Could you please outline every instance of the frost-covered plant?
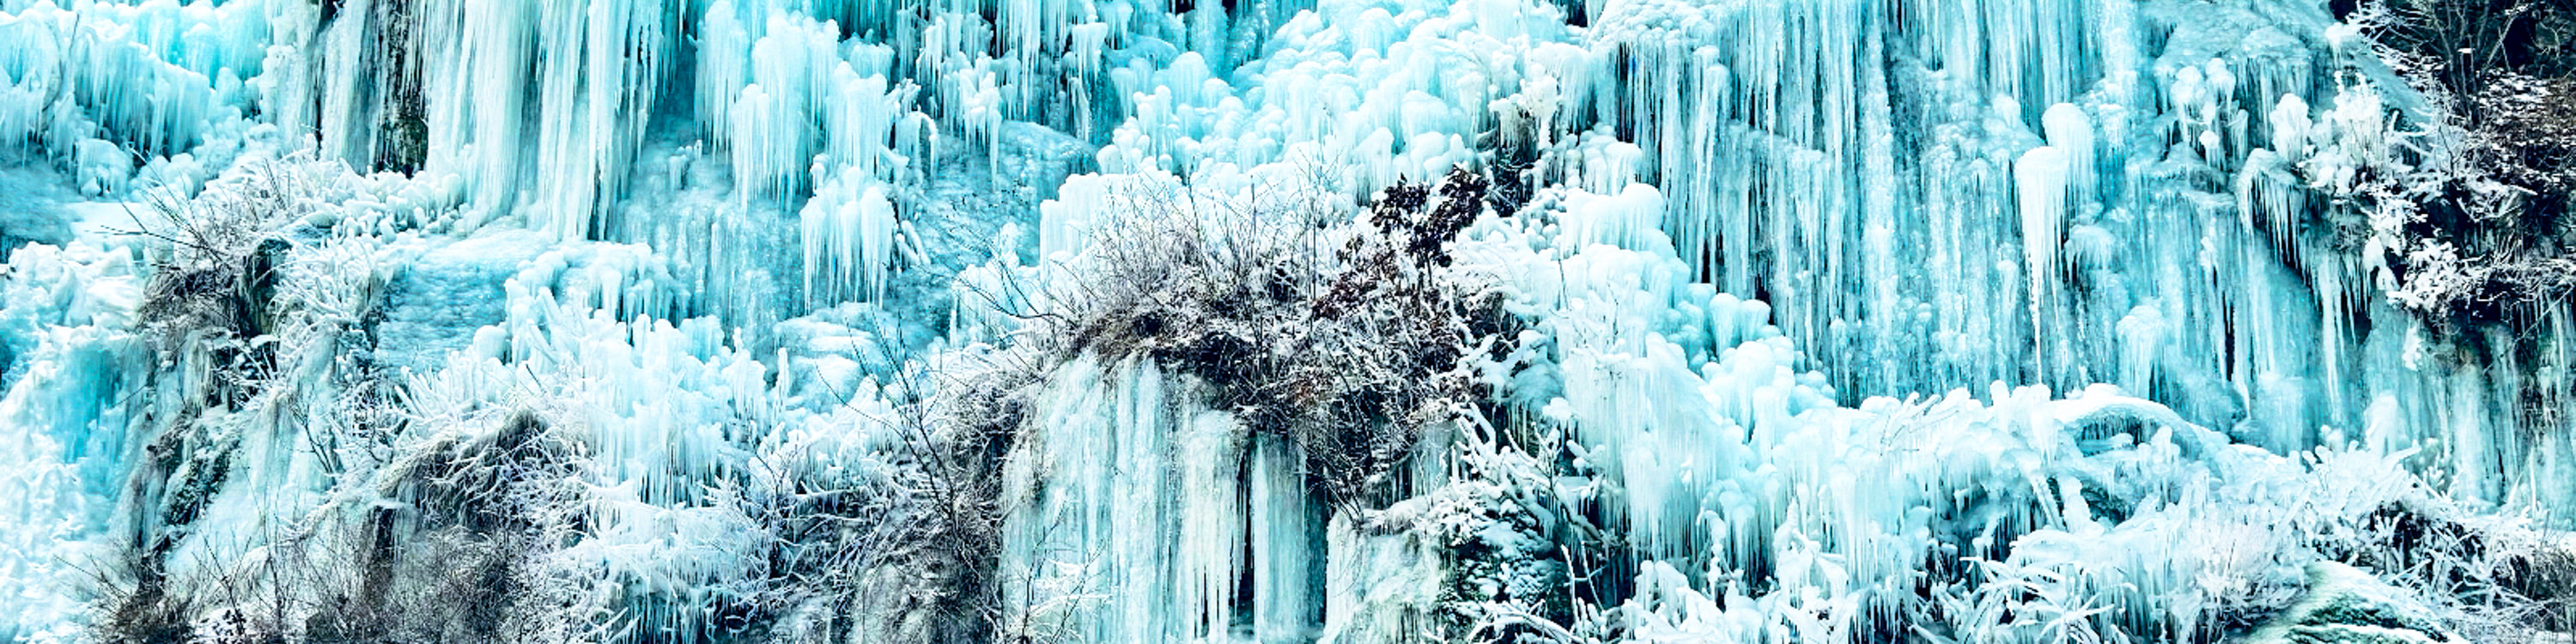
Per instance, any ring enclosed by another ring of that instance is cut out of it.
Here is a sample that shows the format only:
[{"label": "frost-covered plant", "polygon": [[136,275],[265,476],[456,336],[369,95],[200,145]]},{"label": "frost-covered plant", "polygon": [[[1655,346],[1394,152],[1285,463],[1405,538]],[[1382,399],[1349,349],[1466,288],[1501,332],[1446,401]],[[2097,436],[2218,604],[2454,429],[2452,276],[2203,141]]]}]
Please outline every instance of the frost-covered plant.
[{"label": "frost-covered plant", "polygon": [[1446,243],[1485,210],[1486,179],[1460,168],[1436,185],[1400,184],[1385,190],[1361,221],[1330,225],[1291,196],[1237,210],[1178,185],[1143,187],[1125,208],[1116,209],[1054,300],[1064,317],[1056,347],[1112,355],[1144,354],[1200,377],[1216,388],[1216,405],[1242,416],[1257,431],[1285,433],[1298,447],[1311,483],[1337,501],[1385,500],[1402,485],[1402,464],[1411,457],[1418,427],[1443,419],[1451,402],[1476,401],[1459,360],[1477,350],[1475,339],[1494,335],[1503,318],[1486,302],[1472,301],[1435,273],[1449,262]]},{"label": "frost-covered plant", "polygon": [[[221,329],[256,330],[259,303],[239,300],[268,287],[284,231],[335,195],[338,180],[347,174],[345,166],[312,160],[309,152],[296,152],[284,159],[261,157],[247,160],[190,195],[180,186],[163,186],[143,191],[143,210],[128,212],[134,228],[124,232],[151,238],[160,274],[137,313],[147,321],[221,323]],[[208,300],[218,300],[233,293],[231,312]]]},{"label": "frost-covered plant", "polygon": [[2006,561],[1970,559],[1980,578],[1972,585],[1943,584],[1934,596],[1943,604],[1943,613],[1955,619],[1952,633],[1959,641],[2002,642],[2096,643],[2104,641],[2104,635],[2096,626],[2092,617],[2110,611],[2086,585],[2088,576],[2074,563],[2051,566],[2025,566]]},{"label": "frost-covered plant", "polygon": [[[1025,415],[1028,391],[1037,381],[1036,363],[1016,349],[983,354],[876,356],[894,382],[882,387],[867,382],[859,391],[835,392],[845,417],[859,420],[840,434],[811,435],[766,447],[740,483],[720,483],[713,505],[747,516],[761,564],[750,578],[735,580],[733,598],[717,608],[732,632],[767,632],[784,642],[888,641],[905,642],[986,641],[1006,633],[1043,642],[1044,620],[1029,618],[1033,611],[1064,611],[1066,606],[1014,607],[999,605],[1004,585],[1036,578],[998,568],[1001,522],[997,467]],[[1066,590],[1065,601],[1078,601],[1079,590]]]},{"label": "frost-covered plant", "polygon": [[[602,571],[556,552],[586,530],[588,494],[574,474],[585,466],[583,450],[528,410],[487,422],[452,425],[406,443],[403,458],[375,471],[372,481],[341,488],[336,499],[299,518],[282,518],[242,544],[244,555],[233,561],[195,560],[181,572],[168,572],[152,557],[119,578],[102,578],[100,587],[118,594],[100,604],[106,611],[94,634],[107,641],[301,642],[600,641],[625,625],[601,587]],[[166,536],[154,550],[168,550],[176,541]]]},{"label": "frost-covered plant", "polygon": [[[618,626],[588,589],[604,575],[575,561],[557,560],[552,553],[587,531],[589,492],[580,482],[587,451],[532,412],[523,410],[502,417],[495,428],[442,432],[408,450],[376,476],[374,495],[402,503],[413,511],[395,514],[369,510],[365,525],[377,533],[368,540],[380,549],[337,565],[357,564],[378,587],[350,598],[334,613],[361,615],[346,626],[410,641],[457,641],[483,637],[544,641],[584,641],[580,635]],[[387,543],[423,545],[382,550]]]},{"label": "frost-covered plant", "polygon": [[2317,530],[2308,541],[2322,556],[2367,570],[2395,586],[2413,591],[2436,605],[2440,615],[2473,641],[2508,641],[2528,638],[2537,632],[2562,631],[2576,620],[2576,539],[2534,527],[2521,518],[2475,514],[2438,495],[2413,495],[2340,520],[2336,529]]},{"label": "frost-covered plant", "polygon": [[[2374,137],[2345,126],[2334,128],[2345,150],[2325,154],[2331,163],[2311,164],[2312,182],[2332,197],[2359,206],[2373,230],[2364,261],[2389,267],[2380,278],[2392,301],[2430,317],[2439,331],[2484,320],[2515,320],[2541,314],[2576,288],[2576,181],[2576,100],[2576,58],[2565,45],[2576,40],[2576,13],[2556,3],[2515,0],[2391,0],[2359,3],[2346,18],[2365,38],[2369,54],[2392,71],[2403,87],[2377,87],[2367,74],[2346,74],[2339,103],[2359,98],[2368,105],[2336,105],[2328,121],[2380,120],[2378,112],[2377,91],[2401,91],[2420,101],[2421,113],[2406,113],[2407,132],[2387,128]],[[2378,150],[2357,154],[2354,146]]]},{"label": "frost-covered plant", "polygon": [[[348,360],[356,329],[377,295],[371,241],[293,236],[304,215],[332,198],[346,169],[299,155],[249,161],[191,196],[178,186],[146,189],[144,208],[131,218],[155,266],[134,321],[151,343],[161,368],[142,374],[153,395],[140,399],[149,454],[129,480],[139,503],[158,509],[122,528],[165,535],[155,542],[132,544],[115,555],[109,569],[123,572],[97,577],[103,632],[130,633],[182,627],[195,615],[154,615],[170,606],[214,606],[234,610],[246,602],[248,577],[238,571],[209,575],[221,562],[203,561],[210,543],[240,536],[199,534],[198,519],[212,513],[247,454],[245,444],[283,442],[311,449],[325,475],[362,477],[392,455],[378,448],[355,471],[346,457],[359,442],[341,440],[357,428],[385,425],[382,379]],[[234,630],[283,628],[277,600],[265,620],[223,622]]]},{"label": "frost-covered plant", "polygon": [[1386,514],[1413,518],[1413,529],[1431,536],[1450,559],[1440,598],[1450,610],[1448,627],[1476,641],[1567,641],[1575,636],[1564,624],[1575,623],[1578,595],[1567,557],[1573,549],[1594,548],[1582,536],[1593,532],[1583,518],[1570,512],[1540,461],[1499,439],[1498,432],[1475,409],[1460,407],[1455,422],[1460,434],[1453,449],[1460,476],[1432,493],[1400,504]]},{"label": "frost-covered plant", "polygon": [[[1098,586],[1100,567],[1097,555],[1078,547],[1050,548],[1035,557],[1034,563],[1023,568],[998,571],[1002,584],[1019,586],[1007,595],[1019,597],[1018,604],[1000,606],[1002,619],[997,626],[997,636],[1004,641],[1049,644],[1080,641],[1082,635],[1077,620],[1107,602],[1112,597]],[[1051,524],[1038,540],[1042,543],[1058,543],[1052,533],[1061,524]]]}]

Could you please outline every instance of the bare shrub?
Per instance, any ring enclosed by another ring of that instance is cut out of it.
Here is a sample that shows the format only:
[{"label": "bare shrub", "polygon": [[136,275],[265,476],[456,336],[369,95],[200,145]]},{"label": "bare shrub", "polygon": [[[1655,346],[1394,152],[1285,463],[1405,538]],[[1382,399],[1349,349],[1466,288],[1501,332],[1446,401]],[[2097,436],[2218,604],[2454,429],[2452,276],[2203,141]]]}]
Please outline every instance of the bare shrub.
[{"label": "bare shrub", "polygon": [[2397,273],[2390,299],[2425,316],[2437,331],[2452,332],[2489,321],[2528,325],[2576,293],[2576,176],[2576,52],[2576,12],[2559,3],[2524,0],[2389,0],[2358,3],[2346,17],[2371,37],[2373,51],[2426,105],[2416,142],[2398,146],[2410,168],[2377,168],[2357,197],[2359,206],[2403,227],[2386,260]]},{"label": "bare shrub", "polygon": [[159,537],[152,548],[118,560],[121,569],[96,576],[105,612],[92,633],[105,642],[405,642],[596,641],[614,633],[620,622],[586,591],[605,575],[601,570],[557,570],[546,558],[584,530],[587,493],[576,474],[586,466],[581,448],[524,409],[490,428],[458,428],[426,439],[377,472],[369,494],[344,495],[302,519],[262,531],[240,562],[199,562],[186,576],[168,576],[163,564],[175,537]]},{"label": "bare shrub", "polygon": [[1309,484],[1335,502],[1382,505],[1406,493],[1402,464],[1412,457],[1420,426],[1445,419],[1451,403],[1481,401],[1459,364],[1480,334],[1475,324],[1497,319],[1490,302],[1472,301],[1438,277],[1450,239],[1485,210],[1489,183],[1479,175],[1460,168],[1436,185],[1405,183],[1387,188],[1361,223],[1327,227],[1314,213],[1245,211],[1201,207],[1181,188],[1153,193],[1113,215],[1074,272],[1081,291],[1058,297],[1066,318],[1057,347],[1112,356],[1145,355],[1211,384],[1219,408],[1232,410],[1256,431],[1283,433],[1299,448]]},{"label": "bare shrub", "polygon": [[903,642],[993,641],[1004,626],[999,569],[1002,534],[1000,465],[1027,416],[1031,395],[1041,383],[1040,363],[1020,349],[981,356],[949,356],[938,365],[908,353],[875,356],[877,372],[892,375],[883,400],[843,403],[873,422],[852,432],[881,439],[862,462],[826,468],[799,447],[778,452],[731,500],[761,532],[766,569],[745,585],[735,619],[740,632],[766,631],[774,640],[792,642],[880,641]]}]

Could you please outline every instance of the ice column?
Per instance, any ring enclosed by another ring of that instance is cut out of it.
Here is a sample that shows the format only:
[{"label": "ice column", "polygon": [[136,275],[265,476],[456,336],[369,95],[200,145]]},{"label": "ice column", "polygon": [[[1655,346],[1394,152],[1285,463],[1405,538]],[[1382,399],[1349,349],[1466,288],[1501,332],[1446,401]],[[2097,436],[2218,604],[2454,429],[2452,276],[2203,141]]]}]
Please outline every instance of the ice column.
[{"label": "ice column", "polygon": [[2053,377],[2065,358],[2052,356],[2049,344],[2055,330],[2053,314],[2058,289],[2058,254],[2061,231],[2065,221],[2070,155],[2054,146],[2043,146],[2026,152],[2013,166],[2019,209],[2024,262],[2022,269],[2028,276],[2029,291],[2026,296],[2035,344],[2033,350],[2043,377]]}]

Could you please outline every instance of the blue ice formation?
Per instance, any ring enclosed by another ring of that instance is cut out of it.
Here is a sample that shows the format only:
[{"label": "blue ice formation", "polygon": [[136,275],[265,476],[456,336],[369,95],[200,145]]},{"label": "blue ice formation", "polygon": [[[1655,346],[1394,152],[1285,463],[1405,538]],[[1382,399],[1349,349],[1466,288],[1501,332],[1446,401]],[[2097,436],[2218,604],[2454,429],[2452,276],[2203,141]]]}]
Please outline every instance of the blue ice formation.
[{"label": "blue ice formation", "polygon": [[[0,28],[0,448],[0,634],[19,641],[1328,641],[2195,641],[2283,635],[2343,593],[2364,593],[2411,642],[2462,637],[2493,616],[2408,580],[2423,570],[2389,531],[2479,536],[2537,561],[2576,554],[2571,322],[2443,337],[2391,298],[2402,225],[2347,205],[2366,176],[2403,172],[2427,108],[2324,3],[2289,0],[1239,0],[642,1],[510,0],[4,1]],[[1334,481],[1312,437],[1264,424],[1280,400],[1226,365],[1296,351],[1391,352],[1374,327],[1311,311],[1243,336],[1310,339],[1201,363],[1162,340],[1220,324],[1101,307],[1201,292],[1194,281],[1113,284],[1142,260],[1160,277],[1242,278],[1135,257],[1185,248],[1211,256],[1310,257],[1295,294],[1351,282],[1381,225],[1389,194],[1475,175],[1482,198],[1425,197],[1471,215],[1396,274],[1483,313],[1440,381],[1476,395],[1372,418],[1406,440],[1366,482]],[[1058,337],[1068,321],[1114,319],[1135,338]],[[2495,566],[2484,549],[2439,565]]]}]

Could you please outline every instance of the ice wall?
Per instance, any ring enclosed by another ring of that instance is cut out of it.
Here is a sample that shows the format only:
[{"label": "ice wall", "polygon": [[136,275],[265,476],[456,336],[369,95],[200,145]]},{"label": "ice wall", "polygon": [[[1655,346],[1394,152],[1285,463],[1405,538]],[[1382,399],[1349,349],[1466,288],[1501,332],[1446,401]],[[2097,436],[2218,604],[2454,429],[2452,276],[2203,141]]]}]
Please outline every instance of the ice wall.
[{"label": "ice wall", "polygon": [[0,438],[9,444],[9,473],[0,488],[5,494],[6,545],[0,547],[0,577],[23,590],[10,605],[18,616],[6,629],[20,638],[48,629],[60,636],[72,633],[70,617],[80,609],[79,597],[70,591],[80,575],[73,565],[85,552],[104,547],[91,542],[108,532],[121,478],[133,451],[126,428],[134,419],[137,405],[117,392],[134,387],[125,368],[143,352],[132,332],[119,329],[139,294],[132,263],[84,243],[59,250],[39,245],[13,256],[5,308],[10,366],[0,379],[9,382],[9,394],[0,400]]},{"label": "ice wall", "polygon": [[[1005,451],[998,594],[1022,627],[1095,640],[1357,641],[1433,628],[1477,569],[1497,588],[1546,585],[1581,571],[1636,639],[1870,640],[1855,629],[1927,610],[1905,595],[1980,574],[2122,609],[2080,621],[2143,638],[2200,638],[2226,596],[2294,587],[2313,544],[2280,540],[2419,496],[2566,525],[2576,505],[2572,317],[2534,334],[2479,327],[2480,341],[2443,340],[2389,300],[2384,223],[2337,203],[2357,174],[2384,171],[2420,115],[2352,32],[2317,3],[2268,0],[1537,2],[1527,0],[686,2],[20,0],[0,3],[0,161],[49,172],[92,203],[1,257],[0,449],[0,580],[19,587],[0,635],[68,634],[89,600],[67,559],[167,535],[177,575],[263,552],[248,534],[420,499],[378,494],[354,447],[298,439],[360,422],[325,402],[363,398],[401,408],[412,432],[378,447],[430,451],[499,440],[502,417],[528,408],[581,445],[583,504],[538,570],[602,606],[594,638],[721,639],[768,536],[725,508],[752,474],[824,469],[857,481],[897,462],[894,414],[939,388],[892,382],[908,365],[963,361],[1043,332],[1049,300],[1083,297],[1077,270],[1126,216],[1352,225],[1386,188],[1471,168],[1498,185],[1433,280],[1500,300],[1513,332],[1474,367],[1488,407],[1440,418],[1413,462],[1421,487],[1388,508],[1326,507],[1290,445],[1212,401],[1208,383],[1138,355],[1053,355],[1029,418]],[[137,203],[212,203],[251,191],[283,161],[300,168],[292,216],[260,224],[312,291],[288,294],[312,328],[248,328],[240,343],[297,347],[274,367],[297,385],[236,401],[216,343],[172,350],[136,309],[181,245],[121,231]],[[1998,622],[1947,626],[1960,636],[2042,636],[1962,580],[1941,596]],[[1505,622],[1532,591],[1493,591],[1478,604]],[[814,601],[797,623],[830,634],[840,606]],[[1568,561],[1585,538],[1616,543],[1612,561]],[[2243,552],[2207,546],[2205,533],[2272,539]],[[1567,507],[1477,515],[1501,497]],[[2431,491],[2336,487],[2420,478]],[[2310,508],[2318,523],[2263,514],[2264,507]],[[1563,514],[1598,530],[1514,522]]]}]

